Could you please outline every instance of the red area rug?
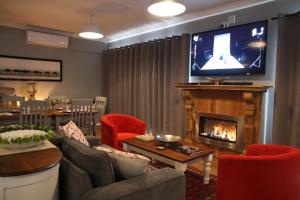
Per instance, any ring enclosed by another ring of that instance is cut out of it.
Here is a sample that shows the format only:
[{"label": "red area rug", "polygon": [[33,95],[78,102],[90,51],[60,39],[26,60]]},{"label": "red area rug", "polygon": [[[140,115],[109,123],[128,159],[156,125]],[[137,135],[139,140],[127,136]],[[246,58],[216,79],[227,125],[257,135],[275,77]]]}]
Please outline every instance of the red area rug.
[{"label": "red area rug", "polygon": [[[210,175],[210,179],[209,184],[204,184],[203,181],[203,172],[193,168],[187,168],[189,169],[185,172],[186,180],[186,200],[215,200],[216,194],[215,196],[216,188],[216,176],[212,175]],[[150,164],[158,168],[168,167],[172,167],[168,165],[160,162],[155,162],[157,163],[152,163]]]}]

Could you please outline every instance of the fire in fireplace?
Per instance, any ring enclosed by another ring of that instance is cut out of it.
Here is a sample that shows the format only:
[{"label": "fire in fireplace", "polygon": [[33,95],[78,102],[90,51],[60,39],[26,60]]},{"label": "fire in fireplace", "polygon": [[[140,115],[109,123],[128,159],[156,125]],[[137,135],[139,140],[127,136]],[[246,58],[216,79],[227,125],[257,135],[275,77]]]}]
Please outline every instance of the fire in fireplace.
[{"label": "fire in fireplace", "polygon": [[218,140],[230,142],[236,143],[237,126],[237,122],[235,121],[224,120],[211,118],[207,117],[200,117],[201,122],[199,123],[202,125],[199,134],[202,136]]},{"label": "fire in fireplace", "polygon": [[223,115],[210,113],[194,113],[194,119],[196,123],[196,139],[203,143],[216,145],[225,148],[240,150],[243,148],[243,128],[244,122],[243,117]]}]

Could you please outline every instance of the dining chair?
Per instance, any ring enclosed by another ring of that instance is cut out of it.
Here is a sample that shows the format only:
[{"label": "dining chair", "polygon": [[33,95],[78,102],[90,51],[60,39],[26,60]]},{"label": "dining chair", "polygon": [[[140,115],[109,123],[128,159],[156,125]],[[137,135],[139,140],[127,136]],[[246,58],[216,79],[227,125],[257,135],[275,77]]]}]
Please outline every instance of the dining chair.
[{"label": "dining chair", "polygon": [[2,96],[2,103],[1,110],[7,112],[14,111],[18,111],[21,103],[25,101],[25,98],[21,96]]},{"label": "dining chair", "polygon": [[106,107],[107,103],[107,97],[100,96],[96,96],[95,98],[94,107],[95,111],[99,112],[101,115],[105,114]]},{"label": "dining chair", "polygon": [[85,135],[89,135],[93,134],[93,117],[92,113],[93,101],[92,99],[72,99],[71,102],[71,120],[76,123],[76,124],[82,131]]},{"label": "dining chair", "polygon": [[51,125],[51,118],[48,117],[49,105],[48,101],[32,100],[28,100],[30,101],[25,101],[21,103],[20,108],[20,124],[23,125],[29,125],[46,126],[50,127]]},{"label": "dining chair", "polygon": [[96,135],[97,130],[101,127],[101,123],[100,121],[101,117],[105,114],[106,110],[107,101],[107,97],[100,96],[96,96],[95,98],[94,107],[95,114],[94,115],[94,128],[93,126],[94,135]]},{"label": "dining chair", "polygon": [[66,105],[68,101],[68,100],[67,96],[61,95],[50,95],[49,97],[48,95],[48,100],[50,105],[54,106],[56,108],[64,108]]}]

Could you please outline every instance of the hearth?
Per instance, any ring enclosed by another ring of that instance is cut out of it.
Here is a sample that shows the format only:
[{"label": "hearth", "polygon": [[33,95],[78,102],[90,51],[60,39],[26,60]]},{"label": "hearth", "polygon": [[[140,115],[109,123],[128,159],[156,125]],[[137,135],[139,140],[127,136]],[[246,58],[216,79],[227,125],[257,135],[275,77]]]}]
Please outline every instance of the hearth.
[{"label": "hearth", "polygon": [[243,130],[244,122],[243,117],[235,116],[224,115],[211,113],[204,113],[198,112],[194,114],[194,118],[196,127],[196,139],[203,143],[208,144],[216,145],[220,147],[241,151],[244,147],[243,140]]}]

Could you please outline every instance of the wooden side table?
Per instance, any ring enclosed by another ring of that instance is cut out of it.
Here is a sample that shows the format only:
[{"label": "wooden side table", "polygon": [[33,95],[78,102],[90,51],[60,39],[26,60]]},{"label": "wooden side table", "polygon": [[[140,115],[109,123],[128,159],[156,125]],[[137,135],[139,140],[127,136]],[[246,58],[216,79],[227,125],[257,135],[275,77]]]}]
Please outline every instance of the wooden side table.
[{"label": "wooden side table", "polygon": [[52,148],[43,150],[22,153],[2,156],[0,156],[0,200],[33,200],[37,199],[50,200],[58,200],[58,185],[59,163],[62,158],[62,154],[59,149]]}]

